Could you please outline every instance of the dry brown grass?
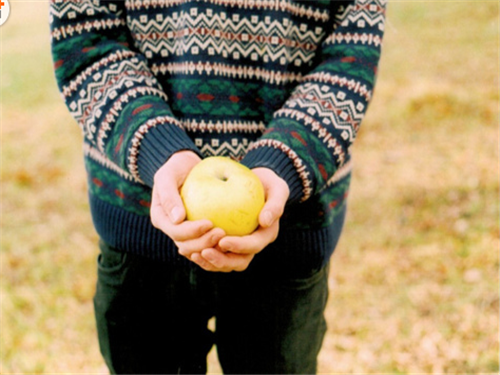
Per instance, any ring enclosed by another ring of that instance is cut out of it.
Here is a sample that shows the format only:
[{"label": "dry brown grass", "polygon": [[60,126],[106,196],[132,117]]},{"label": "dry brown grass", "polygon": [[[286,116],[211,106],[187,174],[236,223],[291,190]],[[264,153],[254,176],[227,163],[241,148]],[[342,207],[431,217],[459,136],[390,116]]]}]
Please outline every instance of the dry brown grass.
[{"label": "dry brown grass", "polygon": [[[355,168],[347,227],[332,262],[331,290],[327,314],[329,329],[320,358],[320,373],[498,373],[499,297],[499,205],[499,2],[405,2],[390,3],[385,47],[376,94],[355,146]],[[79,131],[64,107],[55,86],[49,52],[46,2],[12,2],[11,20],[0,28],[2,109],[1,120],[1,194],[2,226],[0,272],[0,373],[105,373],[97,347],[91,304],[95,279],[96,239],[88,213]],[[210,357],[210,372],[220,372],[213,352]]]}]

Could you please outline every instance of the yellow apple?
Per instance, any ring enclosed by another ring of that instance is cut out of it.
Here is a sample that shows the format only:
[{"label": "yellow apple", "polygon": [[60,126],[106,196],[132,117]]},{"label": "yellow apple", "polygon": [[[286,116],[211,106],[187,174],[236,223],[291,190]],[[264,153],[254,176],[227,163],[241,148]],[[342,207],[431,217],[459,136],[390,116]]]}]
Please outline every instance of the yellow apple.
[{"label": "yellow apple", "polygon": [[181,196],[185,207],[188,220],[208,219],[217,227],[221,228],[229,235],[242,236],[252,233],[258,226],[258,216],[265,202],[264,189],[261,182],[255,173],[245,166],[227,157],[214,156],[206,158],[196,165],[188,175],[181,189]]}]

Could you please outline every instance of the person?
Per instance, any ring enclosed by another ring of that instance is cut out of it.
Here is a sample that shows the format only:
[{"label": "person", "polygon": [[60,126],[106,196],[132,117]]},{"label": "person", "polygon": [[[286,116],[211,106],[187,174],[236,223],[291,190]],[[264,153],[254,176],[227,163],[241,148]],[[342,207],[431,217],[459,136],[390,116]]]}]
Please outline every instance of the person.
[{"label": "person", "polygon": [[[89,205],[94,225],[100,239],[97,282],[94,304],[100,350],[111,373],[206,373],[207,355],[215,343],[221,367],[225,373],[316,373],[318,356],[326,330],[324,312],[328,295],[327,283],[330,260],[343,228],[352,166],[351,147],[372,96],[380,57],[386,10],[386,0],[318,1],[302,0],[130,0],[122,1],[74,0],[50,0],[51,47],[56,79],[66,105],[82,130],[84,159],[88,178]],[[247,166],[261,179],[267,197],[255,232],[243,237],[228,236],[208,220],[187,221],[179,190],[190,170],[204,158],[217,155],[227,156]],[[207,322],[215,316],[215,330],[207,328]]]}]

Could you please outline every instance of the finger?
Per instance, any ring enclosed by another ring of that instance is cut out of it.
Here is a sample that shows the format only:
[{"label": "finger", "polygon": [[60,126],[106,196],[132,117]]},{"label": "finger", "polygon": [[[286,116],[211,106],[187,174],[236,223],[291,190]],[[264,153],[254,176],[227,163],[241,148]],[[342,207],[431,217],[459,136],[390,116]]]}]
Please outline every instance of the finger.
[{"label": "finger", "polygon": [[279,221],[275,221],[271,226],[266,228],[260,227],[250,235],[238,237],[236,236],[229,236],[222,238],[218,243],[223,252],[230,252],[242,255],[245,254],[255,254],[261,251],[269,244],[276,240],[279,230]]},{"label": "finger", "polygon": [[174,224],[168,219],[164,228],[164,232],[172,239],[175,241],[188,241],[197,239],[204,235],[213,228],[213,224],[209,220],[185,221],[179,224]]},{"label": "finger", "polygon": [[183,241],[175,242],[179,249],[179,253],[185,257],[189,258],[191,254],[195,252],[199,252],[204,249],[208,248],[212,248],[217,245],[221,238],[225,237],[225,232],[219,228],[214,228],[209,231],[205,233],[201,236],[193,239]]},{"label": "finger", "polygon": [[169,217],[172,223],[176,224],[180,223],[185,220],[186,214],[182,200],[180,196],[179,191],[178,182],[171,178],[162,178],[162,180],[155,185],[155,191],[157,195],[158,200],[161,204],[161,206],[164,211]]},{"label": "finger", "polygon": [[159,229],[165,232],[165,229],[171,221],[168,216],[163,209],[160,199],[155,189],[153,189],[151,206],[150,209],[150,215],[151,221],[154,227]]},{"label": "finger", "polygon": [[173,223],[168,215],[166,215],[161,205],[158,201],[158,199],[153,198],[151,209],[151,221],[153,226],[165,233],[174,241],[185,241],[197,238],[203,235],[208,231],[213,228],[213,224],[209,220],[185,221],[179,224]]},{"label": "finger", "polygon": [[169,216],[172,223],[177,224],[183,221],[186,217],[186,211],[179,194],[179,190],[187,176],[193,167],[201,161],[200,157],[192,151],[188,150],[175,152],[164,165],[155,173],[153,189],[156,193],[162,205],[164,210]]},{"label": "finger", "polygon": [[247,269],[254,256],[253,254],[245,254],[223,253],[214,249],[209,248],[202,251],[200,256],[213,267],[220,272],[228,272],[235,271],[239,272],[243,271]]},{"label": "finger", "polygon": [[206,271],[207,271],[215,272],[219,270],[213,265],[203,258],[200,253],[197,252],[190,255],[190,260]]}]

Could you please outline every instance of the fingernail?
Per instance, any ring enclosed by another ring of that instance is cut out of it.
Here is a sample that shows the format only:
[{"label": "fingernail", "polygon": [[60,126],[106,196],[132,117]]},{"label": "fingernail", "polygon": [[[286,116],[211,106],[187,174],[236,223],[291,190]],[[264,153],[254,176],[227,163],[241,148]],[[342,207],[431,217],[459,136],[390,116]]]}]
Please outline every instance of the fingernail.
[{"label": "fingernail", "polygon": [[267,211],[263,213],[263,225],[267,227],[271,225],[273,221],[273,216],[271,212]]},{"label": "fingernail", "polygon": [[171,211],[170,216],[173,223],[177,223],[181,221],[182,217],[182,213],[180,208],[177,206],[175,206]]},{"label": "fingernail", "polygon": [[222,237],[221,235],[216,233],[211,236],[211,241],[213,244],[217,244],[220,240]]}]

